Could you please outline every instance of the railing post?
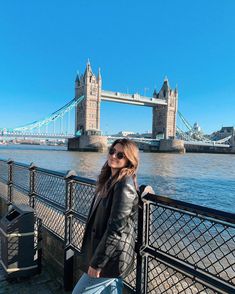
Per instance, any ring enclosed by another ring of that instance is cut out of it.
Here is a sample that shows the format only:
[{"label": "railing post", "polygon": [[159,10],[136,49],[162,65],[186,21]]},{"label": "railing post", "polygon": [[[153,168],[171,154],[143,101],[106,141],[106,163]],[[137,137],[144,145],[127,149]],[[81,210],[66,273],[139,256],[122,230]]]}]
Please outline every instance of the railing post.
[{"label": "railing post", "polygon": [[[143,254],[143,250],[146,246],[147,238],[146,233],[147,235],[146,220],[147,222],[146,213],[146,209],[143,209],[146,207],[146,203],[143,202],[140,191],[138,194],[139,198],[138,211],[138,224],[137,229],[138,227],[137,236],[137,258],[136,279],[136,293],[143,293],[143,294],[147,293],[147,276],[146,269],[147,271],[146,265],[147,257]],[[144,212],[145,214],[145,220],[144,217]]]},{"label": "railing post", "polygon": [[[150,211],[149,202],[145,201],[144,202],[144,217],[145,215],[144,224],[145,227],[144,232],[145,232],[144,239],[144,247],[143,249],[149,246],[149,236],[150,222],[149,224],[150,218]],[[148,256],[145,252],[145,254],[143,254],[143,294],[147,294],[148,286]]]},{"label": "railing post", "polygon": [[38,272],[40,275],[42,268],[42,219],[38,218],[36,220],[37,224],[36,222],[37,228],[37,243],[38,259]]},{"label": "railing post", "polygon": [[8,188],[8,194],[7,196],[8,204],[12,204],[12,200],[13,200],[12,198],[13,194],[12,196],[13,176],[13,165],[14,161],[10,159],[9,158],[7,162],[8,166],[8,180],[7,184]]},{"label": "railing post", "polygon": [[148,256],[143,252],[144,250],[148,245],[149,223],[149,204],[143,201],[142,197],[141,196],[139,192],[138,218],[138,222],[137,243],[137,258],[136,279],[136,293],[146,294],[147,292],[147,282],[148,276],[147,278],[148,273],[147,272]]},{"label": "railing post", "polygon": [[137,231],[137,245],[136,249],[137,253],[137,258],[136,277],[136,293],[142,293],[142,259],[143,259],[140,251],[143,245],[143,201],[142,201],[140,193],[138,193],[139,195],[138,212]]},{"label": "railing post", "polygon": [[31,206],[34,210],[35,206],[35,193],[36,195],[35,190],[35,175],[36,165],[35,167],[34,163],[31,163],[29,167],[30,176],[29,183],[29,206]]},{"label": "railing post", "polygon": [[73,179],[76,174],[74,171],[68,171],[66,175],[65,176],[66,185],[65,210],[65,226],[64,247],[64,290],[69,291],[71,291],[73,287],[73,269],[74,255],[74,251],[71,247],[72,231],[72,223],[73,219],[72,208],[72,204],[74,180]]},{"label": "railing post", "polygon": [[[41,273],[42,267],[42,219],[40,219],[37,215],[36,210],[35,210],[35,214],[36,220],[35,224],[36,228],[35,227],[37,234],[37,245],[38,263],[38,273]],[[35,176],[36,166],[33,164],[35,163],[31,163],[29,167],[29,174],[30,172],[29,179],[29,190],[28,194],[29,198],[29,206],[35,209],[35,195],[36,195],[35,188]]]}]

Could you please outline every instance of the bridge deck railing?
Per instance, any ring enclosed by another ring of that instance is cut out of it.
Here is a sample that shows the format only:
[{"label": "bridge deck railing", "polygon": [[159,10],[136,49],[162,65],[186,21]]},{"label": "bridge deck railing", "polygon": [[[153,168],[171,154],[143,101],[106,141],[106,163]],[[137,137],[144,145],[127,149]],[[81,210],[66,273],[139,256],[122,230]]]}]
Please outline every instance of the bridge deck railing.
[{"label": "bridge deck railing", "polygon": [[[131,274],[125,278],[125,286],[131,293],[235,293],[235,214],[227,213],[167,198],[162,196],[147,194],[140,200],[137,227],[136,253],[135,260],[135,268]],[[95,190],[95,181],[86,178],[78,177],[71,171],[66,174],[36,167],[32,163],[30,166],[12,161],[0,160],[0,196],[8,203],[18,204],[23,203],[28,204],[35,209],[37,216],[42,219],[43,226],[58,238],[64,242],[64,285],[66,289],[72,288],[71,281],[68,277],[72,270],[66,258],[68,250],[80,253],[86,220],[89,209]]]}]

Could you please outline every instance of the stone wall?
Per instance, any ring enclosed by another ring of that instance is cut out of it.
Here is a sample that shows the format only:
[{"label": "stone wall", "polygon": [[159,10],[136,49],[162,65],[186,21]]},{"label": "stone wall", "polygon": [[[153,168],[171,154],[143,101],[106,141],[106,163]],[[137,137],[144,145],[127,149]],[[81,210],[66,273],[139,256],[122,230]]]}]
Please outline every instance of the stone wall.
[{"label": "stone wall", "polygon": [[64,242],[49,231],[43,227],[42,232],[42,253],[44,262],[53,272],[57,276],[60,283],[63,284],[64,268]]}]

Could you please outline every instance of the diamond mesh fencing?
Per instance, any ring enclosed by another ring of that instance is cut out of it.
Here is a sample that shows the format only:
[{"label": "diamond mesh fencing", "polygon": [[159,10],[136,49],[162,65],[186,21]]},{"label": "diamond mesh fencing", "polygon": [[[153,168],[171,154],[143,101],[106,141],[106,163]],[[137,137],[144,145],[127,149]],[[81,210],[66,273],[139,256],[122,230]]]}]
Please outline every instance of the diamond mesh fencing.
[{"label": "diamond mesh fencing", "polygon": [[147,293],[153,294],[158,293],[169,293],[176,294],[180,293],[185,294],[196,294],[200,293],[211,294],[220,293],[196,281],[192,278],[178,271],[166,264],[154,258],[150,257],[148,259],[147,278],[148,276],[147,285]]},{"label": "diamond mesh fencing", "polygon": [[34,173],[33,188],[32,190],[34,194],[34,207],[37,213],[37,215],[42,221],[43,226],[52,232],[60,238],[64,240],[65,238],[65,225],[66,193],[67,193],[66,186],[66,182],[63,175],[55,174],[45,170],[35,169]]},{"label": "diamond mesh fencing", "polygon": [[226,223],[215,222],[215,220],[210,220],[194,215],[187,214],[185,211],[177,211],[171,208],[152,205],[150,205],[150,213],[151,219],[150,224],[149,245],[156,250],[166,253],[199,269],[216,276],[223,280],[232,284],[235,284],[235,227],[228,227]]},{"label": "diamond mesh fencing", "polygon": [[124,281],[128,286],[130,288],[133,290],[135,290],[136,284],[136,266],[137,264],[136,259],[136,255],[135,253],[134,262],[134,267],[130,274],[126,277],[125,277]]},{"label": "diamond mesh fencing", "polygon": [[[148,253],[146,274],[147,286],[147,293],[229,293],[234,289],[235,294],[235,220],[233,214],[233,223],[227,221],[226,212],[222,218],[221,214],[216,215],[217,211],[208,210],[208,217],[206,214],[206,209],[201,207],[197,206],[197,211],[193,208],[188,207],[180,208],[175,205],[174,201],[170,201],[166,197],[165,205],[162,200],[158,203],[158,196],[155,196],[155,202],[152,197],[150,202],[144,200],[146,204],[145,208],[145,221],[147,225],[145,232],[146,249],[141,254]],[[193,278],[191,274],[197,275],[197,279]]]},{"label": "diamond mesh fencing", "polygon": [[8,196],[8,187],[6,183],[2,182],[0,182],[0,197],[4,199],[5,200],[7,200]]},{"label": "diamond mesh fencing", "polygon": [[34,193],[42,198],[51,202],[59,205],[65,208],[66,202],[66,183],[63,177],[64,176],[59,176],[43,171],[37,170],[35,171],[34,186]]},{"label": "diamond mesh fencing", "polygon": [[85,221],[87,218],[93,197],[95,196],[95,186],[94,184],[78,180],[74,180],[73,184],[71,208],[74,212],[72,221],[71,240],[72,245],[79,251],[81,250],[82,243],[85,227]]},{"label": "diamond mesh fencing", "polygon": [[17,164],[13,164],[12,169],[12,177],[14,186],[25,190],[25,191],[29,192],[30,186],[29,188],[30,182],[30,171],[28,167],[26,166],[22,166]]},{"label": "diamond mesh fencing", "polygon": [[16,204],[14,205],[21,204],[29,204],[29,199],[28,194],[26,194],[24,190],[16,189],[18,188],[13,187],[12,190],[12,203]]},{"label": "diamond mesh fencing", "polygon": [[6,161],[2,160],[0,160],[0,180],[3,181],[1,180],[7,181],[8,179],[8,165]]},{"label": "diamond mesh fencing", "polygon": [[35,208],[37,215],[42,221],[43,226],[45,227],[56,235],[61,239],[64,239],[65,233],[65,218],[64,211],[56,208],[54,206],[44,202],[39,199],[35,198]]},{"label": "diamond mesh fencing", "polygon": [[94,198],[95,192],[95,186],[91,184],[84,183],[79,181],[75,181],[73,187],[72,209],[77,213],[85,217],[88,215],[92,200]]},{"label": "diamond mesh fencing", "polygon": [[82,242],[84,234],[85,228],[85,223],[80,220],[79,218],[73,217],[72,222],[72,228],[71,233],[72,237],[71,240],[71,244],[80,252],[81,250]]}]

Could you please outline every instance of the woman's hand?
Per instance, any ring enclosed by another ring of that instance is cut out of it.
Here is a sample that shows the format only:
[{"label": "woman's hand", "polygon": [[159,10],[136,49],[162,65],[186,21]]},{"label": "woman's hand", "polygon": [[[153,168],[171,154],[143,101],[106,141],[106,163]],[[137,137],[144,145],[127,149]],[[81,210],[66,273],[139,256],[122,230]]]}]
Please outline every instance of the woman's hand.
[{"label": "woman's hand", "polygon": [[101,269],[95,269],[90,266],[89,266],[87,274],[91,277],[95,278],[99,278],[100,276]]}]

